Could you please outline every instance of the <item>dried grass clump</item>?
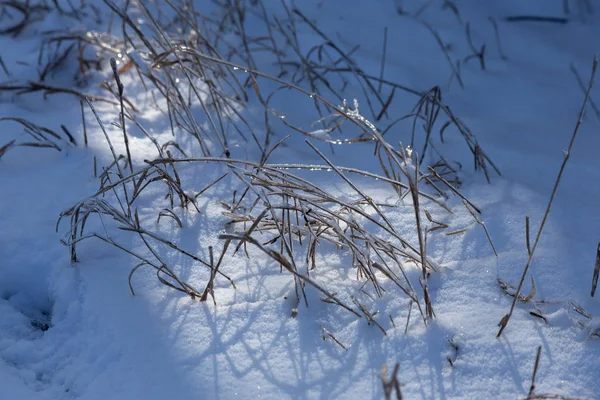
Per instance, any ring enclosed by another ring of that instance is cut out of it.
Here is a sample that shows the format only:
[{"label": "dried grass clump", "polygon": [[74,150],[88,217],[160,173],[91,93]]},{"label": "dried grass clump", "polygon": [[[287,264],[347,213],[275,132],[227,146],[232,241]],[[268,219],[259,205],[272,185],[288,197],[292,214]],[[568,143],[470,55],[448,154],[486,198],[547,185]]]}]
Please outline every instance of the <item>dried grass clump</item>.
[{"label": "dried grass clump", "polygon": [[[469,130],[442,100],[441,88],[419,91],[365,73],[352,57],[352,51],[346,53],[299,10],[284,7],[281,15],[269,11],[262,2],[216,2],[221,18],[215,19],[195,9],[193,2],[128,2],[125,8],[104,0],[120,24],[121,32],[108,35],[76,33],[54,40],[93,48],[111,59],[112,79],[101,86],[108,92],[105,100],[116,105],[126,154],[118,155],[91,100],[87,102],[110,147],[113,161],[101,174],[99,191],[62,213],[60,220],[69,219],[69,230],[63,242],[71,248],[72,261],[78,261],[78,243],[93,237],[115,246],[138,260],[129,277],[143,265],[154,269],[160,282],[203,301],[214,294],[214,280],[224,278],[234,284],[225,271],[227,258],[243,250],[246,256],[252,257],[251,247],[262,253],[294,279],[297,303],[308,303],[306,284],[320,292],[324,301],[343,308],[387,333],[368,305],[354,293],[349,295],[332,290],[314,271],[329,268],[318,263],[318,254],[343,249],[362,290],[372,300],[389,290],[388,281],[417,308],[425,325],[435,315],[427,282],[436,265],[427,255],[427,238],[436,233],[459,234],[431,215],[452,213],[445,202],[452,196],[459,197],[479,225],[480,210],[460,193],[457,164],[446,161],[433,141],[435,132],[443,139],[451,127],[463,137],[474,158],[474,167],[487,175],[497,170]],[[221,238],[221,249],[209,248],[209,261],[155,232],[155,227],[141,222],[137,210],[139,197],[151,186],[161,185],[170,206],[158,212],[155,219],[171,218],[181,227],[178,210],[198,209],[196,200],[217,184],[226,176],[238,182],[221,198],[222,214],[231,220]],[[161,144],[145,129],[127,95],[123,81],[125,74],[154,98],[154,104],[168,116],[174,140]],[[362,143],[365,157],[373,157],[380,170],[368,171],[335,165],[314,141],[337,145]],[[282,92],[311,99],[319,129],[307,129],[287,116],[274,99]],[[159,249],[165,246],[208,270],[203,290],[185,283]],[[204,168],[208,165],[220,165],[225,173],[194,194],[181,179],[181,168]],[[158,157],[140,166],[134,164],[128,138],[130,129],[141,130],[155,145]],[[300,163],[278,164],[269,162],[277,152],[306,145],[323,162],[317,165]],[[390,220],[399,203],[412,206],[414,235],[401,232]],[[361,188],[365,182],[389,185],[397,198],[397,204],[381,204]],[[146,247],[144,251],[134,251],[108,234],[107,219],[119,229],[136,235]],[[310,178],[311,171],[325,171],[349,190],[344,197],[320,186]],[[397,91],[416,99],[414,108],[398,118],[389,115]],[[302,54],[297,33],[302,28],[322,39],[324,43]],[[369,116],[365,116],[355,100],[350,106],[342,93],[351,85],[361,89]],[[260,128],[246,119],[245,107],[250,104],[264,107],[264,125]],[[191,135],[201,157],[188,157],[176,140]],[[411,121],[410,136],[405,138],[406,148],[392,135],[401,121]],[[86,223],[91,215],[98,216],[106,229],[102,232],[87,229]],[[264,53],[277,62],[280,72],[263,72]],[[250,160],[239,157],[232,150],[231,142],[245,143]],[[248,32],[246,20],[259,18],[264,24],[263,32]],[[279,140],[275,131],[280,128],[300,134]],[[433,154],[436,161],[425,168],[426,152]],[[79,57],[78,63],[84,69],[95,63]],[[221,250],[216,261],[213,251]],[[147,24],[135,23],[141,17]],[[73,93],[87,100],[83,93]]]}]

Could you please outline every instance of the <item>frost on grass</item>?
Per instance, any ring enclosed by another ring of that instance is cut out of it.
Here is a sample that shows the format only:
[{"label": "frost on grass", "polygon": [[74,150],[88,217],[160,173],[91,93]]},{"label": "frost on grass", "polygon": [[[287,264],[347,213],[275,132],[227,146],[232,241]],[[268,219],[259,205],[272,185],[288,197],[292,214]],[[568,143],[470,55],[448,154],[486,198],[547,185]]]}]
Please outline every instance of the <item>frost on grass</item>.
[{"label": "frost on grass", "polygon": [[[70,247],[73,263],[80,259],[77,249],[81,241],[96,238],[127,253],[136,260],[129,280],[139,268],[153,268],[161,283],[204,301],[214,294],[214,280],[234,281],[227,272],[227,257],[251,256],[247,248],[255,247],[269,263],[289,272],[294,283],[296,302],[308,305],[307,284],[322,294],[322,299],[376,323],[358,297],[379,298],[386,292],[385,280],[416,306],[425,324],[434,314],[426,282],[436,263],[426,255],[426,238],[450,227],[439,221],[449,212],[446,192],[438,187],[457,182],[458,168],[440,155],[428,172],[420,171],[427,152],[434,148],[431,130],[455,127],[475,156],[475,167],[487,172],[491,163],[466,126],[443,104],[439,87],[421,92],[366,75],[351,55],[332,43],[325,33],[297,9],[282,8],[273,13],[261,4],[239,6],[238,13],[220,23],[202,23],[201,13],[183,19],[176,5],[141,1],[124,10],[110,0],[103,1],[112,19],[122,20],[122,30],[102,31],[101,13],[91,6],[80,11],[57,8],[58,13],[82,22],[96,16],[97,30],[69,29],[49,32],[39,56],[45,63],[39,81],[12,79],[2,90],[15,93],[69,94],[81,98],[85,146],[88,142],[87,130],[100,134],[108,144],[113,161],[104,167],[93,166],[100,182],[99,191],[60,214],[70,225],[63,242]],[[171,236],[156,231],[161,219],[173,219],[182,230],[184,213],[201,213],[198,203],[216,199],[226,219],[217,247],[208,245],[203,255],[185,248]],[[332,282],[320,282],[315,271],[329,266],[317,265],[318,253],[342,252],[346,272],[354,271],[357,284],[342,294],[325,287]],[[380,170],[367,170],[337,165],[317,145],[299,140],[302,136],[332,145],[363,143],[358,157],[373,157]],[[39,142],[18,144],[61,149],[55,142],[63,138],[53,131],[24,120],[16,120],[25,126],[26,132]],[[418,139],[415,122],[407,149],[388,140],[401,120],[424,120],[424,138]],[[293,111],[280,111],[296,101],[312,101],[319,130],[305,130]],[[192,259],[200,268],[201,288],[182,281],[171,255]],[[399,118],[389,115],[396,90],[419,100],[414,110]],[[157,111],[168,118],[169,141],[150,133],[143,118]],[[166,202],[157,212],[154,223],[140,216],[139,207],[161,192]],[[75,87],[46,79],[70,61],[78,64],[74,76]],[[97,90],[84,90],[81,84],[110,61],[112,72]],[[136,161],[136,148],[130,144],[132,134],[144,138],[155,150],[155,157]],[[372,116],[361,114],[356,98],[350,107],[340,93],[360,89]],[[303,51],[295,39],[299,29],[312,33],[324,42]],[[324,188],[309,172],[324,171],[343,188],[344,194]],[[209,168],[221,171],[212,181],[189,182],[190,171]],[[369,193],[370,187],[386,184],[397,199],[389,203]],[[320,164],[299,163],[287,156],[305,147]],[[414,217],[410,227],[399,228],[392,221],[395,214],[407,212]],[[349,68],[345,71],[328,71],[326,59],[337,59]],[[143,246],[135,249],[121,240],[122,235],[134,235]],[[246,15],[259,21],[248,31],[241,22]],[[213,12],[227,16],[228,8],[215,3]],[[263,107],[264,120],[256,119],[256,105]],[[257,57],[259,42],[270,57]],[[17,144],[12,141],[2,146],[0,155]],[[102,121],[118,116],[111,129]],[[267,67],[269,58],[282,69]],[[269,162],[284,157],[292,163]],[[419,143],[423,146],[420,154],[412,149]],[[341,107],[329,98],[344,99]],[[382,86],[390,90],[384,101]],[[355,79],[366,84],[357,86],[350,82]],[[100,224],[88,224],[92,215]],[[73,145],[74,141],[68,130],[63,129]],[[281,138],[281,130],[293,133]],[[93,103],[115,106],[98,108]],[[138,92],[146,93],[142,104]],[[293,67],[300,62],[308,68]],[[77,58],[72,49],[80,48]]]},{"label": "frost on grass", "polygon": [[[218,287],[223,281],[235,288],[234,272],[228,266],[235,257],[261,258],[271,267],[289,275],[294,287],[293,316],[298,312],[300,303],[309,306],[308,286],[318,294],[317,299],[338,306],[378,327],[386,333],[368,305],[391,291],[414,305],[424,325],[435,315],[427,279],[436,271],[436,262],[427,256],[427,239],[453,228],[442,221],[450,214],[449,194],[463,197],[453,185],[459,171],[441,155],[428,169],[423,167],[425,153],[434,147],[431,130],[454,127],[474,153],[475,167],[483,170],[488,177],[488,166],[495,168],[468,129],[442,101],[440,88],[422,92],[403,90],[407,96],[419,99],[415,109],[404,117],[394,118],[388,109],[398,85],[390,84],[391,94],[385,103],[374,86],[377,81],[361,72],[355,61],[338,47],[317,46],[320,53],[333,52],[352,68],[330,77],[312,59],[313,48],[303,55],[292,42],[285,44],[281,41],[297,33],[288,27],[276,32],[273,28],[281,20],[263,9],[244,6],[239,13],[258,11],[269,35],[266,46],[273,60],[282,60],[294,54],[314,70],[291,72],[283,63],[279,72],[264,68],[251,43],[266,42],[231,19],[220,25],[200,25],[198,19],[182,19],[168,7],[158,14],[159,4],[139,3],[136,11],[122,10],[108,0],[104,1],[123,25],[127,35],[102,48],[102,35],[88,35],[103,56],[116,46],[129,49],[122,68],[111,58],[112,76],[102,85],[114,99],[119,114],[118,133],[108,131],[101,120],[112,117],[109,111],[100,113],[89,103],[95,120],[110,148],[113,161],[99,174],[100,186],[95,194],[62,213],[61,219],[71,221],[64,243],[70,247],[73,263],[82,258],[77,249],[83,240],[98,239],[132,256],[136,260],[129,276],[131,292],[135,292],[132,279],[140,268],[153,268],[160,283],[200,300],[218,302]],[[197,251],[191,250],[168,234],[159,233],[160,220],[171,219],[183,230],[185,215],[210,212],[215,207],[221,208],[221,233],[215,232],[216,243]],[[142,88],[151,96],[152,106],[169,117],[172,139],[162,143],[148,132],[128,97]],[[361,143],[356,157],[371,158],[380,169],[366,170],[339,165],[326,154],[326,147],[301,140],[302,136],[332,145]],[[354,77],[367,83],[364,93],[372,117],[364,116],[355,98],[351,107],[344,99],[340,107],[328,99],[340,96]],[[284,109],[295,101],[312,101],[319,130],[306,130]],[[415,124],[406,148],[387,140],[395,134],[395,124],[406,119],[424,120],[424,139],[417,139]],[[136,149],[130,146],[128,137],[134,132],[143,134],[156,150],[155,158],[134,163]],[[345,280],[356,282],[337,288],[328,276],[327,254],[340,253]],[[327,36],[298,10],[283,9],[284,17],[326,40]],[[183,280],[176,258],[188,258],[197,268],[192,284]],[[138,211],[155,195],[164,199],[154,218]],[[295,150],[308,151],[317,164],[296,163]],[[121,236],[133,235],[141,246],[132,249]],[[87,219],[100,217],[102,229],[90,227]],[[399,227],[394,221],[400,214],[411,224]],[[177,32],[171,31],[169,17],[181,22]],[[255,118],[255,107],[262,106],[263,121]],[[369,192],[386,186],[383,197]],[[149,22],[140,28],[133,21],[140,18]],[[324,179],[340,188],[335,190],[323,185]],[[238,37],[237,41],[220,41],[222,37]],[[379,100],[382,108],[378,113],[372,108]],[[423,146],[421,154],[413,149],[419,142]],[[322,170],[328,171],[327,179],[317,174]],[[385,128],[378,128],[385,119],[390,124]],[[282,129],[293,135],[280,137]],[[206,179],[189,178],[198,173]],[[270,161],[285,158],[287,163]]]}]

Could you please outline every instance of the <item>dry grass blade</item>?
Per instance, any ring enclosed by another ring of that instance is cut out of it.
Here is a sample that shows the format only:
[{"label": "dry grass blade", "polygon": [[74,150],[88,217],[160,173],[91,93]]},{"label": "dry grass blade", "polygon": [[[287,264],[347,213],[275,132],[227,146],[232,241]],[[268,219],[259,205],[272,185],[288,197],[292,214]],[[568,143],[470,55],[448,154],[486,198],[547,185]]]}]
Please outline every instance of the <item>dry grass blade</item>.
[{"label": "dry grass blade", "polygon": [[460,229],[444,233],[448,236],[457,235],[467,232],[469,228],[462,228],[464,229]]},{"label": "dry grass blade", "polygon": [[158,214],[157,221],[156,219],[157,224],[160,223],[160,219],[163,217],[169,217],[175,220],[181,229],[183,226],[181,219],[175,214],[173,210],[169,209],[164,209]]},{"label": "dry grass blade", "polygon": [[530,387],[528,395],[528,398],[531,398],[535,389],[535,383],[536,377],[538,370],[541,353],[542,347],[538,345],[536,356]]},{"label": "dry grass blade", "polygon": [[[6,83],[0,84],[0,91],[13,92],[19,95],[36,92],[42,92],[45,98],[48,96],[56,94],[68,94],[73,95],[81,99],[87,99],[96,102],[102,102],[114,105],[119,105],[119,102],[99,96],[89,95],[71,88],[59,87],[40,82],[29,81],[24,83]],[[128,103],[129,107],[136,110],[132,103]]]},{"label": "dry grass blade", "polygon": [[531,311],[530,314],[530,315],[543,320],[547,325],[548,323],[548,321],[546,317],[541,314],[540,313]]},{"label": "dry grass blade", "polygon": [[338,340],[331,332],[324,327],[322,327],[322,336],[323,340],[326,340],[328,336],[330,338],[337,344],[345,350],[347,351],[348,349],[345,345]]},{"label": "dry grass blade", "polygon": [[459,197],[474,210],[479,214],[482,214],[481,210],[470,201],[463,195],[452,185],[447,181],[440,175],[438,173],[434,168],[428,166],[428,170],[439,180],[450,189],[453,193]]},{"label": "dry grass blade", "polygon": [[[419,180],[418,176],[419,172],[416,166],[414,169],[414,178],[410,173],[406,173],[406,176],[409,183],[410,191],[413,202],[413,208],[415,216],[416,225],[419,247],[419,253],[421,257],[421,267],[422,275],[420,281],[423,292],[426,309],[426,314],[428,318],[433,318],[434,314],[427,283],[428,273],[426,269],[427,265],[426,258],[426,232],[422,229],[421,218],[420,201],[418,193],[418,184]],[[412,153],[410,152],[407,154],[403,154],[404,163],[406,168],[408,168],[408,160],[412,161]],[[414,158],[418,159],[418,155]]]},{"label": "dry grass blade", "polygon": [[353,299],[353,303],[359,308],[365,317],[367,321],[368,325],[374,325],[379,328],[380,331],[386,336],[387,336],[387,334],[384,328],[375,320],[374,315],[374,314],[367,310],[366,306],[365,305],[360,303],[357,299]]},{"label": "dry grass blade", "polygon": [[201,303],[207,300],[208,294],[210,294],[213,300],[214,305],[217,306],[216,300],[214,294],[214,279],[216,275],[216,271],[218,270],[218,266],[222,258],[225,253],[230,241],[226,241],[224,247],[224,251],[223,249],[222,255],[217,266],[214,265],[213,247],[209,245],[209,250],[211,270],[211,275],[206,287],[200,299]]},{"label": "dry grass blade", "polygon": [[536,292],[535,282],[533,276],[531,276],[531,285],[532,285],[530,293],[527,295],[520,294],[522,293],[517,294],[513,286],[508,284],[504,281],[498,277],[498,283],[500,287],[504,292],[507,295],[511,297],[516,297],[520,301],[526,303],[528,302],[535,296]]},{"label": "dry grass blade", "polygon": [[110,64],[113,72],[113,76],[117,85],[117,90],[120,107],[121,108],[120,115],[120,123],[127,154],[127,161],[130,169],[130,173],[133,173],[133,165],[129,146],[129,142],[126,129],[125,115],[124,98],[123,96],[124,92],[124,86],[121,81],[117,67],[116,60],[113,56],[110,60]]},{"label": "dry grass blade", "polygon": [[406,334],[408,330],[409,322],[410,324],[410,319],[412,308],[412,303],[413,305],[412,299],[409,303],[407,318],[406,322],[405,329],[404,333]]},{"label": "dry grass blade", "polygon": [[587,91],[581,108],[579,114],[568,148],[564,154],[564,158],[553,188],[545,213],[541,222],[527,262],[524,268],[523,273],[516,291],[516,295],[512,303],[508,314],[503,317],[499,324],[500,329],[496,337],[500,337],[507,325],[514,310],[518,298],[530,266],[551,208],[553,201],[558,189],[562,175],[570,156],[571,151],[584,116],[589,96],[593,86],[598,63],[597,57],[594,57],[591,70],[591,75]]},{"label": "dry grass blade", "polygon": [[525,222],[526,234],[526,246],[528,254],[529,255],[531,255],[532,251],[531,253],[530,236],[530,221],[529,216],[526,216]]}]

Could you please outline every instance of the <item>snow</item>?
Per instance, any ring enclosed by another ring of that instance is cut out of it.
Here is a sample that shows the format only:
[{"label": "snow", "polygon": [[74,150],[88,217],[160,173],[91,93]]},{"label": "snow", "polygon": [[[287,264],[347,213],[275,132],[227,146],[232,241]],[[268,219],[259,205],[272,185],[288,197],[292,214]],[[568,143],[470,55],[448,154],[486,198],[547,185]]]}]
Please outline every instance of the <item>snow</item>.
[{"label": "snow", "polygon": [[[408,324],[409,299],[389,280],[381,279],[385,294],[380,298],[365,296],[345,253],[328,244],[316,257],[317,268],[309,275],[348,304],[365,303],[383,331],[339,307],[319,300],[323,295],[307,284],[308,307],[295,301],[294,278],[256,248],[249,248],[250,257],[227,255],[221,269],[235,282],[235,288],[220,275],[214,280],[214,300],[201,302],[159,283],[153,269],[141,266],[132,276],[133,297],[128,285],[129,272],[139,262],[101,240],[83,240],[77,247],[79,262],[73,263],[65,245],[68,220],[55,227],[60,213],[98,192],[98,174],[113,161],[108,144],[92,113],[86,108],[88,147],[84,146],[79,98],[65,94],[18,94],[0,90],[0,117],[21,117],[59,132],[63,123],[77,140],[77,146],[61,141],[62,150],[12,146],[0,159],[0,399],[79,399],[382,398],[381,370],[399,364],[398,379],[406,399],[438,399],[527,398],[538,345],[542,348],[534,393],[600,399],[600,340],[593,334],[600,325],[600,304],[589,295],[600,231],[598,154],[600,121],[589,104],[522,292],[529,295],[535,282],[533,302],[519,302],[501,338],[496,338],[499,320],[508,312],[512,301],[497,280],[516,288],[527,260],[525,221],[529,216],[531,241],[535,238],[585,96],[570,68],[574,67],[587,85],[594,54],[600,51],[600,10],[585,11],[585,2],[570,2],[569,23],[504,21],[511,15],[564,16],[563,1],[454,1],[463,22],[469,22],[474,45],[486,44],[486,71],[475,58],[461,65],[462,89],[435,38],[422,21],[440,35],[453,61],[470,54],[464,27],[442,1],[387,1],[269,1],[263,1],[270,14],[285,18],[283,4],[296,8],[347,52],[358,45],[352,56],[366,73],[379,77],[384,27],[389,35],[384,78],[421,91],[439,84],[444,101],[469,129],[503,176],[490,172],[490,184],[480,171],[472,171],[473,158],[456,128],[449,128],[435,149],[462,164],[460,192],[479,208],[499,256],[495,256],[485,233],[456,196],[447,201],[453,215],[426,203],[434,219],[466,232],[457,234],[432,233],[427,239],[427,254],[438,269],[427,279],[435,317],[425,327],[414,303]],[[337,165],[381,173],[370,142],[335,145],[321,142],[357,137],[345,124],[343,132],[320,128],[312,97],[280,89],[268,105],[309,134],[304,136],[272,117],[273,144],[291,134],[268,162],[326,164],[305,142],[306,138]],[[239,179],[230,174],[198,197],[198,211],[173,208],[183,227],[168,216],[156,223],[157,213],[170,206],[162,186],[150,185],[136,201],[141,224],[207,261],[211,245],[217,259],[224,248],[218,234],[242,229],[228,226],[220,201],[231,202],[231,188],[244,189]],[[78,21],[53,10],[20,34],[0,36],[1,57],[11,76],[0,70],[0,82],[38,80],[37,57],[45,33],[54,29],[106,29],[91,16]],[[123,74],[124,91],[139,109],[139,122],[162,144],[175,139],[189,156],[203,156],[197,141],[187,134],[171,135],[168,116],[158,109],[133,74]],[[363,191],[385,207],[393,227],[418,248],[410,195],[401,202],[389,186],[348,173]],[[229,171],[228,165],[201,163],[180,163],[177,168],[189,196]],[[183,280],[202,291],[211,271],[163,244],[156,247]],[[354,192],[333,171],[291,171],[346,202],[357,201]],[[86,230],[100,232],[140,255],[149,252],[138,237],[117,229],[113,220],[90,217]],[[130,123],[128,140],[136,169],[158,156],[155,145]],[[125,154],[121,130],[110,123],[118,121],[118,107],[94,102],[117,154]],[[256,146],[231,133],[232,157],[260,162]],[[101,71],[93,72],[82,92],[111,97],[98,84],[113,77],[107,61]],[[407,114],[419,98],[398,92],[388,112],[390,121]],[[15,122],[1,121],[0,147],[14,139],[18,143],[32,141]],[[373,120],[362,88],[353,81],[342,93],[351,105],[356,98],[363,117]],[[400,122],[385,136],[391,145],[409,145],[411,120]],[[324,40],[298,20],[299,48],[304,54]],[[264,108],[258,100],[238,109],[258,131],[264,121]],[[70,85],[78,63],[74,59],[48,80],[55,86]],[[277,72],[273,56],[256,57],[258,69]],[[489,17],[497,21],[505,60],[500,56]],[[246,20],[248,32],[263,32],[257,15]],[[409,277],[417,286],[421,269],[407,266]],[[343,103],[325,88],[320,94],[339,107]],[[196,7],[214,12],[213,2],[196,0]],[[260,81],[263,97],[278,84]],[[422,8],[417,19],[395,12],[400,5],[410,15]],[[367,223],[378,236],[392,238],[380,227]],[[110,15],[106,5],[94,1],[102,16]],[[245,80],[249,73],[237,69],[238,79]],[[592,99],[600,98],[600,87],[593,88]],[[424,145],[417,141],[412,150],[419,153]],[[198,120],[203,129],[209,130],[206,120]],[[425,162],[436,162],[430,152]]]}]

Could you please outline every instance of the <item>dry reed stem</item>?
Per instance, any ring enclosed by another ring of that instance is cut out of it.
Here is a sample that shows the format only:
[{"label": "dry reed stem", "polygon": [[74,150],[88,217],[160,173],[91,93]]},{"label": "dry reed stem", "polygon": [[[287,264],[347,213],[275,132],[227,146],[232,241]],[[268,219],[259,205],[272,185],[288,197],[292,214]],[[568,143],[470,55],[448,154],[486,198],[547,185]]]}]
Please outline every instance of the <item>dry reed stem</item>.
[{"label": "dry reed stem", "polygon": [[566,151],[550,197],[549,201],[538,231],[525,267],[508,314],[502,318],[498,325],[500,328],[496,337],[500,337],[507,325],[511,317],[530,266],[548,216],[555,196],[557,192],[563,172],[569,159],[571,150],[582,122],[589,96],[594,83],[598,60],[596,55],[593,61],[591,71],[591,75],[587,90],[579,114],[569,145]]}]

